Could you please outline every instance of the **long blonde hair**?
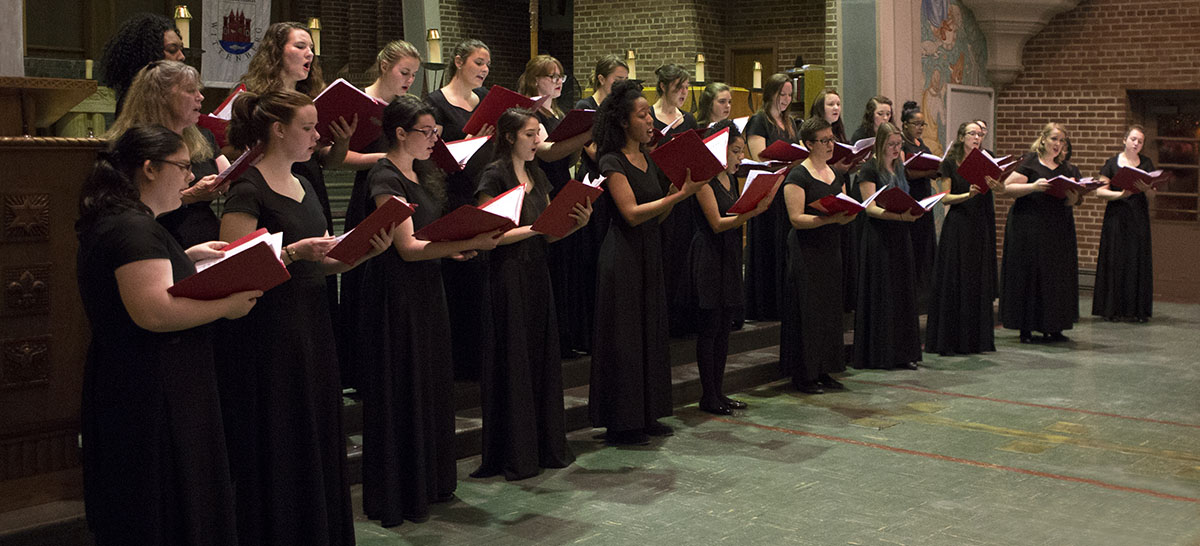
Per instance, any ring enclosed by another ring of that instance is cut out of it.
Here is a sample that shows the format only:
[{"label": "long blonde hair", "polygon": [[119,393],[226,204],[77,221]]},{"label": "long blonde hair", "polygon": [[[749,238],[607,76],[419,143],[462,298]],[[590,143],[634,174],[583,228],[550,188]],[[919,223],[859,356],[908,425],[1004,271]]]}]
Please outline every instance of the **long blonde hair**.
[{"label": "long blonde hair", "polygon": [[[143,68],[136,74],[126,94],[123,108],[119,116],[106,135],[107,140],[116,140],[132,127],[152,125],[173,126],[173,115],[169,98],[176,86],[192,86],[198,89],[200,85],[198,72],[192,67],[178,61],[154,61]],[[181,136],[188,147],[191,162],[205,161],[214,157],[214,151],[209,142],[194,124],[184,129]]]}]

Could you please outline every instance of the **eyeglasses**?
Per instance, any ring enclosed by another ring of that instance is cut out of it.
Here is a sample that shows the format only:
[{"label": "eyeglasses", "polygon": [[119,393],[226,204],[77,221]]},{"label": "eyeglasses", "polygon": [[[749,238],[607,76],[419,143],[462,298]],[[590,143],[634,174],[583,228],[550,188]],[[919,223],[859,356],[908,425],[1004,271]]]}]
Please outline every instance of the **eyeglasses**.
[{"label": "eyeglasses", "polygon": [[190,162],[182,161],[176,161],[165,159],[158,159],[156,161],[173,165],[177,167],[186,172],[192,172],[192,165]]},{"label": "eyeglasses", "polygon": [[830,137],[832,138],[828,138],[816,140],[809,141],[812,142],[819,143],[823,145],[828,145],[832,144],[837,141],[835,140],[837,139]]},{"label": "eyeglasses", "polygon": [[908,124],[911,125],[919,127],[923,127],[927,125],[926,122],[915,122],[909,121]]},{"label": "eyeglasses", "polygon": [[423,134],[426,138],[431,140],[436,139],[440,134],[440,130],[436,127],[424,129],[415,128],[411,130]]},{"label": "eyeglasses", "polygon": [[965,135],[975,137],[979,137],[983,135],[983,133],[979,131],[969,131],[965,133]]},{"label": "eyeglasses", "polygon": [[565,81],[565,75],[561,74],[552,74],[548,75],[543,75],[538,77],[548,78],[553,82],[561,82]]}]

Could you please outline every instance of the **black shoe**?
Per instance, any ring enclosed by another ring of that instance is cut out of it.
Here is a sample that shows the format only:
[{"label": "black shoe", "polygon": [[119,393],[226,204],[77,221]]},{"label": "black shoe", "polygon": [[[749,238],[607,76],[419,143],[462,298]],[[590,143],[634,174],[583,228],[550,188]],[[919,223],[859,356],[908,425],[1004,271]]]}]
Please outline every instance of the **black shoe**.
[{"label": "black shoe", "polygon": [[824,374],[818,378],[817,383],[820,387],[827,389],[841,390],[845,390],[845,385],[828,375],[829,374]]},{"label": "black shoe", "polygon": [[793,380],[793,384],[801,393],[810,394],[824,394],[824,391],[817,382],[801,381],[797,381]]},{"label": "black shoe", "polygon": [[606,445],[622,446],[620,445],[641,446],[648,445],[651,439],[643,432],[636,430],[628,430],[626,431],[607,431],[605,441]]},{"label": "black shoe", "polygon": [[1020,343],[1027,344],[1033,343],[1032,332],[1022,330],[1020,334],[1019,339]]},{"label": "black shoe", "polygon": [[641,431],[646,435],[658,437],[672,436],[674,433],[674,429],[657,421],[650,421],[652,422]]},{"label": "black shoe", "polygon": [[711,414],[718,415],[728,416],[733,414],[732,410],[727,406],[723,404],[712,405],[702,404],[698,405],[700,410]]},{"label": "black shoe", "polygon": [[1066,336],[1059,332],[1053,333],[1043,333],[1043,341],[1053,343],[1069,342],[1071,340]]},{"label": "black shoe", "polygon": [[730,409],[742,410],[748,408],[748,404],[744,402],[737,400],[732,399],[728,397],[722,396],[721,398],[724,405]]},{"label": "black shoe", "polygon": [[916,362],[906,362],[908,363],[903,363],[897,366],[896,369],[907,370],[917,370],[920,368]]}]

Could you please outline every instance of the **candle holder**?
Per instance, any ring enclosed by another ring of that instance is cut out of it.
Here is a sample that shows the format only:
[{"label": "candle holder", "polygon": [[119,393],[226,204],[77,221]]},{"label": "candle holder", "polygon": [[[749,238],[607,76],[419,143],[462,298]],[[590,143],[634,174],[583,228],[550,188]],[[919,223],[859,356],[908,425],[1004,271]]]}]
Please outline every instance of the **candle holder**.
[{"label": "candle holder", "polygon": [[174,21],[176,29],[180,36],[184,49],[190,48],[190,25],[192,17],[187,5],[175,5],[174,12]]},{"label": "candle holder", "polygon": [[322,28],[319,18],[313,17],[308,20],[307,26],[313,42],[313,51],[314,55],[319,56],[321,55],[321,36],[320,36]]}]

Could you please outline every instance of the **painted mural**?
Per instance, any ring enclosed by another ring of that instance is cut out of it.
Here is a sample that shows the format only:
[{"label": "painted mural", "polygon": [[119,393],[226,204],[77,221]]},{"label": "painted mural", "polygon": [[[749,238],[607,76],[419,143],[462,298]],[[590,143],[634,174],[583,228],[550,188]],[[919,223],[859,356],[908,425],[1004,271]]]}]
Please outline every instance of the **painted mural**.
[{"label": "painted mural", "polygon": [[946,148],[956,129],[945,127],[946,84],[962,84],[987,87],[991,85],[986,74],[987,51],[985,38],[969,9],[952,0],[922,0],[921,32],[922,44],[923,93],[919,101],[927,123],[924,135],[925,144],[937,153]]}]

